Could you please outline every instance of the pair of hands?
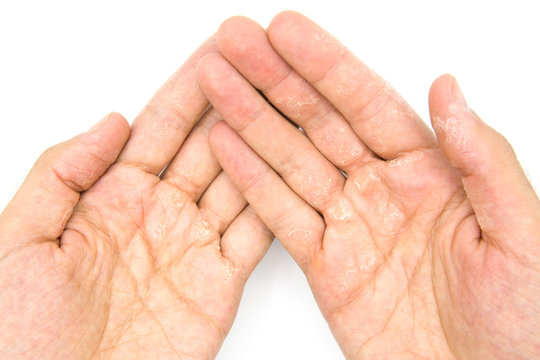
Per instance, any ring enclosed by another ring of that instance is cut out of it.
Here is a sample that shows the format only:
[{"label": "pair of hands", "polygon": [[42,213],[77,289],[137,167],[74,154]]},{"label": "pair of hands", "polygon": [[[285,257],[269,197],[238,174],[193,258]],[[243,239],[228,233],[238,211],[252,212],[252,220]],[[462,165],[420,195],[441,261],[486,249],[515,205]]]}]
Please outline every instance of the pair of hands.
[{"label": "pair of hands", "polygon": [[[453,77],[443,76],[434,83],[429,97],[434,134],[394,90],[317,25],[295,12],[278,14],[266,31],[246,18],[231,18],[160,89],[130,127],[120,115],[112,114],[89,131],[45,152],[0,218],[0,353],[3,358],[154,358],[213,359],[232,324],[246,279],[266,252],[275,234],[305,273],[322,312],[347,358],[527,358],[540,354],[540,303],[540,204],[506,140],[481,121],[467,105]],[[301,126],[303,134],[284,117]],[[274,109],[255,87],[280,111]]]}]

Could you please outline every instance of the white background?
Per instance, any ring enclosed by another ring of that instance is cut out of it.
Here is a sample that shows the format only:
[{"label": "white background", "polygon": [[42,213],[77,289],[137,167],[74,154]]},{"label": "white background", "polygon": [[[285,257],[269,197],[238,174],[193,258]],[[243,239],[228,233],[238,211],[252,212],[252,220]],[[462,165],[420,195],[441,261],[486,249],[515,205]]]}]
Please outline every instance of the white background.
[{"label": "white background", "polygon": [[[5,206],[22,181],[33,162],[44,149],[83,131],[112,110],[120,112],[131,121],[158,87],[225,18],[235,15],[246,15],[267,26],[274,14],[285,9],[294,9],[306,14],[329,30],[399,90],[424,119],[428,119],[427,96],[431,82],[440,74],[450,72],[457,77],[473,109],[511,141],[523,165],[536,187],[540,184],[539,145],[540,21],[536,1],[476,1],[319,1],[182,1],[2,1],[0,6],[0,210]],[[219,355],[218,359],[341,359],[342,355],[317,308],[303,275],[280,245],[276,242],[248,282],[237,319]]]}]

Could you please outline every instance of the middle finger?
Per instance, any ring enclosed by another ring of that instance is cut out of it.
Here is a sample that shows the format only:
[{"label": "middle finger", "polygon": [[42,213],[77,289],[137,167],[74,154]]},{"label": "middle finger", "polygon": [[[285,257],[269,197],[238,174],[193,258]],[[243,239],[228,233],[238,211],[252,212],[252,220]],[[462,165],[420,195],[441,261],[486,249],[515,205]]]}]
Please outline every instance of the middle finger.
[{"label": "middle finger", "polygon": [[331,164],[314,146],[303,134],[275,111],[237,71],[232,65],[219,54],[212,54],[202,59],[198,66],[197,77],[200,86],[215,108],[238,134],[249,144],[251,148],[263,157],[267,163],[275,169],[294,191],[320,212],[323,213],[340,195],[344,185],[345,179],[338,169]]}]

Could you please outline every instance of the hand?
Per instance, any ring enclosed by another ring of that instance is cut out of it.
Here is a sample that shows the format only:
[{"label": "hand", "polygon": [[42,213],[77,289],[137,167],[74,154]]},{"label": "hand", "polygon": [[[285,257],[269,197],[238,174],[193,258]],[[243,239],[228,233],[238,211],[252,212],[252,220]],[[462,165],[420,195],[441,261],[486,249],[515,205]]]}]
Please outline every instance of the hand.
[{"label": "hand", "polygon": [[92,358],[123,359],[163,359],[167,358],[210,359],[215,356],[233,321],[245,281],[270,244],[272,236],[221,170],[210,149],[207,135],[210,128],[219,118],[215,110],[207,109],[207,100],[195,84],[195,66],[203,55],[217,51],[214,40],[209,40],[158,92],[134,122],[131,132],[125,120],[119,114],[111,114],[93,129],[47,151],[38,161],[19,191],[0,217],[0,314],[0,357],[12,359],[88,359]]},{"label": "hand", "polygon": [[[434,83],[429,99],[435,135],[393,89],[322,29],[297,13],[285,12],[274,18],[267,32],[246,18],[233,18],[223,24],[216,37],[220,54],[207,55],[198,66],[198,82],[216,109],[227,120],[212,127],[209,141],[221,165],[244,196],[304,271],[320,308],[347,358],[441,358],[528,358],[540,355],[540,204],[506,140],[481,121],[466,104],[453,77],[443,76]],[[305,136],[269,105],[248,81],[287,117],[302,128]]]}]

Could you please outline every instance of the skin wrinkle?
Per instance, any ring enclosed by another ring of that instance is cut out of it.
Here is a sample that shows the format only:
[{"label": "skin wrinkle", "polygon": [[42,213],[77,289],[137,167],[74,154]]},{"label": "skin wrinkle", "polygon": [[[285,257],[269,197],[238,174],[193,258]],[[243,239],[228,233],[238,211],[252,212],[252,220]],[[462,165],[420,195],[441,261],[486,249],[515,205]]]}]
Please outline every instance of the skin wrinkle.
[{"label": "skin wrinkle", "polygon": [[[373,231],[372,226],[370,226],[370,222],[365,218],[365,214],[361,212],[357,211],[357,214],[367,228],[369,232],[368,237],[372,242],[374,247],[377,251],[382,257],[383,258],[383,262],[378,265],[377,266],[375,270],[374,268],[374,274],[376,274],[378,270],[383,263],[387,263],[388,260],[387,255],[384,251],[381,250],[377,241],[375,241],[375,237]],[[347,192],[344,192],[344,195],[351,201]],[[370,170],[372,170],[371,167]]]},{"label": "skin wrinkle", "polygon": [[295,119],[299,119],[304,112],[304,108],[312,106],[320,103],[320,98],[314,94],[312,94],[307,97],[289,94],[284,98],[277,98],[272,102],[277,106],[288,114],[290,118]]},{"label": "skin wrinkle", "polygon": [[[115,345],[109,348],[105,348],[99,351],[102,353],[106,352],[115,348],[122,345],[121,343],[117,343],[118,339],[121,339],[125,335],[128,330],[128,326],[131,326],[132,323],[133,325],[135,313],[132,310],[128,319],[120,324],[120,333],[116,336],[116,340],[114,340]],[[131,275],[131,279],[135,288],[137,288],[136,280],[132,272],[124,261],[123,259],[119,258],[118,264],[122,266],[122,265],[128,270],[128,274]],[[107,325],[110,324],[110,313],[109,311]],[[111,291],[119,291],[111,288]],[[104,337],[102,334],[102,339],[101,344],[104,338]],[[133,302],[134,302],[138,299],[134,299]],[[104,333],[106,329],[104,326]],[[139,298],[138,294],[136,298]],[[142,298],[138,300],[142,301]]]},{"label": "skin wrinkle", "polygon": [[[140,304],[144,306],[142,307],[153,316],[160,327],[164,335],[167,336],[165,331],[163,326],[159,320],[158,320],[157,316],[153,315],[151,308],[146,303],[144,299],[145,298],[140,291],[139,283],[131,269],[127,263],[123,262],[126,268],[129,272],[133,281],[134,285],[137,290],[137,298]],[[169,285],[169,290],[176,294],[178,299],[192,311],[199,314],[204,318],[206,315],[200,312],[198,308],[193,306],[194,302],[181,294],[176,287],[167,280],[166,277],[162,276],[162,272],[158,269],[157,273],[165,283]],[[132,317],[131,321],[124,322],[124,327],[130,323],[134,323],[134,319]],[[168,337],[167,340],[175,352],[177,351],[170,341]],[[158,263],[153,259],[154,264]],[[121,334],[119,338],[121,338]]]},{"label": "skin wrinkle", "polygon": [[[145,217],[143,212],[143,215],[142,215],[144,219]],[[143,210],[145,207],[146,206],[143,206]],[[182,209],[177,209],[179,211]],[[174,202],[174,199],[173,200]],[[177,206],[177,208],[178,208],[178,207]],[[144,221],[143,220],[143,222],[144,222]],[[129,268],[129,267],[128,266],[128,268]]]},{"label": "skin wrinkle", "polygon": [[146,311],[156,322],[170,347],[177,355],[180,359],[181,358],[180,354],[179,354],[167,335],[163,325],[157,316],[148,305],[141,296],[139,296],[141,305],[142,305],[142,309],[146,310]]},{"label": "skin wrinkle", "polygon": [[[70,325],[68,325],[68,330],[71,326],[72,328],[73,323],[77,322],[78,319],[83,310],[81,308],[81,310],[78,315],[74,318]],[[58,339],[51,339],[46,343],[40,346],[45,347],[49,344],[54,341],[58,341]],[[66,285],[64,284],[56,288],[51,291],[52,292],[64,287]],[[85,303],[85,305],[88,304],[88,298]],[[69,283],[69,280],[71,279],[67,279],[66,283]],[[53,268],[49,270],[51,271],[54,270],[57,270]],[[45,322],[45,319],[43,319],[42,322]],[[71,275],[74,276],[74,274]],[[80,283],[79,286],[80,288]]]},{"label": "skin wrinkle", "polygon": [[[360,350],[356,353],[352,354],[352,359],[364,352],[367,345],[376,338],[383,335],[388,328],[393,318],[396,314],[400,305],[408,297],[403,294],[410,293],[412,289],[411,283],[416,280],[416,277],[418,273],[417,268],[421,266],[422,260],[428,253],[429,245],[426,245],[425,249],[419,259],[415,266],[411,275],[406,277],[408,278],[406,285],[401,293],[397,298],[392,310],[388,316],[386,321],[380,330],[376,333],[364,341],[360,347]],[[413,316],[414,321],[419,324],[418,319]],[[414,328],[410,330],[414,333]],[[414,297],[410,298],[414,301]],[[413,310],[414,312],[414,306],[412,306]],[[408,338],[412,338],[412,334],[411,336]]]},{"label": "skin wrinkle", "polygon": [[[388,265],[388,256],[378,248],[377,242],[375,241],[375,237],[373,236],[371,227],[369,226],[369,222],[362,218],[362,214],[358,214],[363,221],[367,226],[369,232],[370,232],[368,237],[372,240],[374,247],[383,257],[383,261],[376,265],[371,276],[367,280],[366,278],[365,284],[360,285],[357,290],[351,292],[351,296],[349,300],[345,301],[342,305],[335,309],[327,311],[327,317],[330,318],[334,316],[338,316],[343,310],[351,304],[355,302],[360,295],[361,290],[371,282],[375,287],[376,278],[377,274],[383,269],[384,265]],[[324,241],[322,243],[324,246]]]},{"label": "skin wrinkle", "polygon": [[[374,191],[372,183],[377,185],[381,184],[381,179],[379,175],[377,175],[372,167],[365,167],[360,174],[356,174],[353,180],[353,182],[360,193],[369,197],[370,202],[375,200],[375,208],[382,220],[383,230],[389,232],[389,236],[395,235],[401,226],[404,220],[403,210],[398,207],[392,200],[388,189]],[[367,195],[366,191],[372,194]]]},{"label": "skin wrinkle", "polygon": [[[223,326],[224,324],[216,319],[213,318],[200,309],[196,302],[191,299],[180,292],[178,288],[171,281],[167,279],[159,272],[159,275],[163,281],[167,284],[170,290],[176,295],[177,299],[185,305],[193,312],[199,316],[209,325],[217,331],[219,327],[215,325],[217,324]],[[163,329],[164,333],[166,331]]]},{"label": "skin wrinkle", "polygon": [[[89,302],[89,297],[87,297],[87,299],[85,303],[81,308],[80,312],[79,313],[75,318],[72,324],[68,328],[68,329],[73,326],[82,315],[82,314],[87,306]],[[84,337],[88,332],[90,330],[86,329],[85,330],[85,331],[81,337],[78,340],[75,346],[72,347],[71,353],[73,353],[78,346],[82,341]],[[91,288],[95,289],[97,282],[97,277],[93,282],[92,280]],[[96,348],[97,350],[97,345]]]},{"label": "skin wrinkle", "polygon": [[357,182],[357,185],[359,183],[360,184],[362,183]]},{"label": "skin wrinkle", "polygon": [[299,228],[289,231],[288,234],[289,238],[296,243],[302,243],[307,244],[311,242],[312,241],[308,239],[314,234],[311,231]]}]

